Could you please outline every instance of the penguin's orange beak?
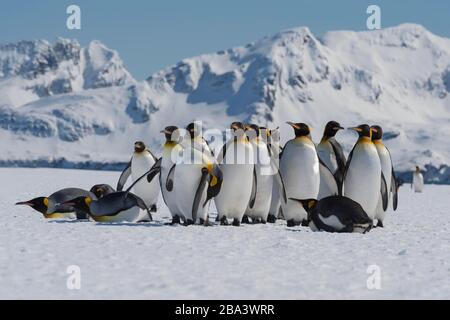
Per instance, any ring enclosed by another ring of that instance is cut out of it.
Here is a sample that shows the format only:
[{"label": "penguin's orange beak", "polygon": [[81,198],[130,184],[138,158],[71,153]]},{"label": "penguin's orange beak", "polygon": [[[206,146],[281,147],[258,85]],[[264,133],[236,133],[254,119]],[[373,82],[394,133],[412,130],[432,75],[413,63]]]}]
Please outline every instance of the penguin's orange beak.
[{"label": "penguin's orange beak", "polygon": [[289,122],[285,122],[294,128],[296,129],[300,129],[299,126],[292,122],[288,121]]},{"label": "penguin's orange beak", "polygon": [[361,132],[363,130],[361,128],[357,127],[350,127],[347,129],[352,130],[357,132]]},{"label": "penguin's orange beak", "polygon": [[14,204],[16,205],[25,205],[33,207],[35,205],[31,202],[26,201],[22,202],[18,202]]}]

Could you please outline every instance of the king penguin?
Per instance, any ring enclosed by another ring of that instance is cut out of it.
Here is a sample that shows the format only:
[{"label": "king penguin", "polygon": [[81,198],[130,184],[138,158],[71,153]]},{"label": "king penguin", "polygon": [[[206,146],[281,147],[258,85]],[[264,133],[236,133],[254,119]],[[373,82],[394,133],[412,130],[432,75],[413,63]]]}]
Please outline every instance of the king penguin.
[{"label": "king penguin", "polygon": [[328,196],[334,195],[335,193],[334,186],[338,187],[337,194],[342,195],[342,190],[341,190],[343,174],[344,173],[346,160],[341,146],[335,137],[336,133],[340,130],[344,129],[337,121],[329,121],[326,125],[321,141],[317,146],[317,150],[319,159],[326,167],[334,177],[335,182],[331,180],[331,188],[327,181],[327,172],[321,170],[321,183],[319,193],[319,199]]},{"label": "king penguin", "polygon": [[90,190],[98,199],[110,193],[116,192],[116,190],[111,186],[107,184],[97,184],[93,186],[92,186]]},{"label": "king penguin", "polygon": [[224,145],[217,158],[217,162],[223,175],[223,181],[220,192],[215,198],[215,202],[221,224],[228,225],[228,219],[233,219],[233,226],[239,226],[246,210],[248,206],[253,207],[256,193],[256,185],[253,154],[253,149],[246,136],[244,125],[240,122],[233,122],[230,127],[232,131],[232,136]]},{"label": "king penguin", "polygon": [[141,222],[140,217],[143,215],[139,212],[142,210],[146,211],[151,221],[152,217],[150,211],[143,200],[131,193],[128,191],[121,191],[108,194],[97,200],[87,196],[81,196],[68,201],[62,204],[70,206],[88,213],[91,218],[97,222]]},{"label": "king penguin", "polygon": [[367,233],[370,230],[373,223],[361,206],[356,202],[344,196],[329,196],[318,201],[313,199],[300,200],[304,208],[308,213],[308,217],[309,225],[312,231],[341,232]]},{"label": "king penguin", "polygon": [[184,216],[186,220],[186,225],[195,224],[197,223],[206,226],[210,225],[208,214],[209,202],[214,197],[220,192],[222,181],[222,174],[214,159],[210,150],[203,145],[202,141],[204,141],[198,127],[194,126],[188,125],[187,129],[189,136],[184,139],[184,146],[181,159],[176,165],[173,184],[177,186],[175,194],[178,208]]},{"label": "king penguin", "polygon": [[320,184],[319,160],[315,145],[311,139],[310,132],[310,128],[305,123],[296,123],[288,122],[294,130],[295,138],[287,142],[284,146],[280,161],[280,169],[282,178],[284,182],[287,198],[287,202],[282,205],[283,214],[287,222],[288,227],[292,227],[300,224],[307,224],[307,213],[296,199],[306,199],[313,198],[317,200]]},{"label": "king penguin", "polygon": [[357,132],[359,136],[357,141],[349,155],[344,173],[343,188],[344,195],[360,204],[369,217],[373,220],[375,215],[380,193],[381,192],[383,207],[384,211],[387,206],[387,191],[386,182],[382,173],[380,160],[375,146],[371,139],[373,130],[367,124],[363,124],[356,127],[348,128]]},{"label": "king penguin", "polygon": [[15,203],[18,205],[26,205],[43,214],[44,217],[48,219],[62,218],[66,218],[87,219],[88,217],[87,212],[71,206],[63,204],[63,203],[76,197],[85,196],[94,199],[98,198],[91,192],[77,188],[66,188],[55,192],[47,197],[38,197],[27,201]]},{"label": "king penguin", "polygon": [[[391,155],[387,147],[383,143],[382,139],[383,135],[383,131],[381,127],[377,125],[373,125],[375,126],[371,126],[372,132],[372,140],[377,150],[380,160],[381,168],[386,182],[386,186],[388,193],[388,205],[392,195],[393,210],[395,211],[397,208],[398,200],[396,180]],[[386,210],[383,210],[382,196],[380,192],[375,218],[377,221],[377,227],[383,227],[383,223],[385,215]]]},{"label": "king penguin", "polygon": [[414,188],[415,193],[419,193],[423,192],[424,186],[424,178],[420,170],[419,166],[416,166],[416,168],[413,174],[412,182],[411,184],[411,188]]},{"label": "king penguin", "polygon": [[267,134],[264,129],[265,138],[261,136],[261,131],[260,127],[254,124],[246,125],[246,134],[253,150],[253,158],[255,161],[255,169],[257,185],[255,199],[253,207],[248,206],[245,215],[251,218],[253,223],[266,223],[270,208],[272,196],[272,192],[274,177],[271,166],[271,159],[267,143]]},{"label": "king penguin", "polygon": [[133,192],[145,202],[147,206],[152,212],[156,212],[156,206],[160,190],[159,184],[157,180],[148,183],[145,181],[136,181],[144,175],[158,160],[150,150],[145,145],[141,140],[134,143],[134,152],[129,163],[121,175],[118,182],[117,191],[122,191],[125,183],[129,176],[131,175],[133,182],[137,182],[133,186]]}]

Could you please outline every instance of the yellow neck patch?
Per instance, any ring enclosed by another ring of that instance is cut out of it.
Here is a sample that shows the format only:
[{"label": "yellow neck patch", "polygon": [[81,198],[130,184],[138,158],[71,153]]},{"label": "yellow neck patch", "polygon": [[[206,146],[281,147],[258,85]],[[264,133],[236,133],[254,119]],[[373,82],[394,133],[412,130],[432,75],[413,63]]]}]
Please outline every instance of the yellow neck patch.
[{"label": "yellow neck patch", "polygon": [[44,214],[44,217],[47,219],[51,219],[66,218],[67,216],[67,214],[63,213],[52,213],[50,214]]},{"label": "yellow neck patch", "polygon": [[89,197],[86,197],[85,200],[86,205],[89,207],[92,201],[93,200]]}]

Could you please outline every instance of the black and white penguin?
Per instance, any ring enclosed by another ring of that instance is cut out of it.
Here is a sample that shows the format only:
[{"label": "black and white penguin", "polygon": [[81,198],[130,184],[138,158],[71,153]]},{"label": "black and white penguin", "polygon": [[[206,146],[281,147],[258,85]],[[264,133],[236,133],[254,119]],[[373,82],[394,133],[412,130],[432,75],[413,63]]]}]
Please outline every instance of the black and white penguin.
[{"label": "black and white penguin", "polygon": [[308,199],[313,198],[317,200],[320,184],[319,160],[315,145],[311,139],[310,132],[310,128],[305,123],[296,123],[288,122],[294,130],[295,134],[295,138],[287,142],[284,146],[280,161],[280,172],[283,179],[287,197],[287,202],[282,205],[283,214],[288,226],[290,227],[307,222],[307,214],[303,207],[296,201],[291,199]]},{"label": "black and white penguin", "polygon": [[76,197],[85,196],[94,199],[98,198],[91,192],[77,188],[65,188],[54,193],[47,197],[39,197],[29,200],[30,201],[17,202],[16,205],[26,205],[43,214],[44,217],[48,219],[64,218],[81,219],[87,219],[88,217],[87,212],[71,206],[63,204],[63,203]]},{"label": "black and white penguin", "polygon": [[344,196],[331,196],[318,200],[314,199],[300,200],[304,208],[308,213],[308,219],[310,228],[314,231],[339,232],[351,232],[364,233],[370,230],[373,222],[363,209],[360,204]]},{"label": "black and white penguin", "polygon": [[377,150],[372,140],[372,130],[367,124],[363,124],[356,127],[348,128],[357,132],[359,137],[348,157],[344,174],[343,187],[343,192],[346,197],[350,198],[360,204],[369,217],[374,220],[380,193],[381,191],[383,208],[385,210],[387,206],[387,191],[386,182],[381,169],[381,165]]},{"label": "black and white penguin", "polygon": [[177,186],[175,193],[178,208],[184,216],[186,220],[186,225],[197,223],[203,225],[210,225],[208,214],[209,201],[219,193],[222,183],[222,174],[211,152],[202,145],[202,135],[198,132],[199,128],[192,126],[190,129],[189,125],[187,129],[189,136],[184,139],[184,146],[181,159],[176,165],[173,184]]},{"label": "black and white penguin", "polygon": [[226,142],[218,156],[217,162],[223,175],[223,181],[220,192],[214,199],[218,213],[219,219],[222,225],[228,225],[228,219],[233,219],[233,226],[239,226],[246,210],[248,206],[253,207],[256,193],[256,184],[255,163],[253,157],[253,148],[246,136],[244,125],[240,122],[233,122],[230,127],[232,131],[232,137]]},{"label": "black and white penguin", "polygon": [[[279,165],[280,155],[282,151],[282,148],[280,144],[280,131],[278,127],[273,129],[268,130],[267,139],[267,143],[271,154],[272,168],[273,168],[279,172]],[[279,184],[278,186],[275,182],[272,187],[272,194],[271,203],[267,220],[267,222],[271,223],[275,223],[277,219],[283,218],[281,207],[281,199]]]},{"label": "black and white penguin", "polygon": [[245,215],[251,218],[253,223],[266,223],[267,221],[271,203],[272,195],[272,190],[274,182],[274,175],[272,171],[271,161],[272,161],[268,145],[267,144],[267,131],[264,129],[264,136],[262,136],[260,127],[255,124],[246,125],[246,134],[253,150],[253,158],[255,161],[255,169],[257,185],[256,188],[256,193],[253,207],[248,206]]},{"label": "black and white penguin", "polygon": [[145,145],[141,140],[134,143],[134,152],[129,163],[122,173],[118,182],[117,191],[122,191],[127,179],[131,175],[133,182],[135,182],[133,186],[133,192],[145,202],[152,212],[156,212],[156,206],[160,190],[158,180],[155,180],[149,183],[144,180],[136,182],[142,175],[149,171],[158,160],[150,150]]},{"label": "black and white penguin", "polygon": [[[345,169],[346,159],[341,146],[335,138],[336,133],[340,130],[344,129],[337,121],[331,121],[326,124],[321,142],[317,146],[317,150],[320,161],[321,160],[322,164],[326,166],[333,176],[335,181],[328,182],[327,171],[321,171],[321,183],[318,200],[319,199],[335,194],[335,185],[338,189],[337,194],[342,195],[341,185],[342,187],[342,180]],[[331,186],[328,184],[331,183]]]},{"label": "black and white penguin", "polygon": [[[371,126],[372,132],[372,140],[375,146],[379,156],[382,170],[386,183],[386,187],[388,191],[388,204],[392,193],[392,198],[393,208],[394,212],[397,208],[398,200],[396,180],[391,155],[387,147],[383,143],[382,139],[383,135],[383,131],[381,127],[377,125],[373,125],[375,126]],[[377,221],[377,227],[383,227],[383,223],[385,215],[386,210],[383,210],[382,196],[380,192],[379,200],[376,211],[375,218]]]},{"label": "black and white penguin", "polygon": [[88,196],[81,196],[62,203],[65,205],[87,212],[92,219],[98,222],[141,222],[140,217],[142,216],[140,212],[142,210],[146,211],[152,221],[152,217],[150,211],[143,200],[137,196],[127,191],[120,191],[118,192],[110,193],[97,200],[94,199]]},{"label": "black and white penguin", "polygon": [[411,188],[414,188],[415,193],[419,193],[423,192],[424,186],[424,178],[420,170],[419,166],[416,166],[414,173],[413,171],[413,176],[411,186]]}]

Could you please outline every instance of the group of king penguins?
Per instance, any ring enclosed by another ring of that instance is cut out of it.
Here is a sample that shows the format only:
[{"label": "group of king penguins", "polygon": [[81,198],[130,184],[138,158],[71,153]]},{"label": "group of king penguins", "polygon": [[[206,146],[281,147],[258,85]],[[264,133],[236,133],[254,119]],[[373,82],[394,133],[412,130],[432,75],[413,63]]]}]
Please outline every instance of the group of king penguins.
[{"label": "group of king penguins", "polygon": [[[312,140],[309,125],[302,123],[286,122],[292,127],[295,136],[281,147],[279,129],[270,129],[253,124],[233,122],[230,127],[231,135],[216,155],[204,137],[201,128],[194,122],[182,130],[175,126],[167,126],[161,131],[165,136],[162,154],[158,159],[141,140],[134,144],[134,152],[129,163],[120,175],[116,189],[106,184],[94,185],[90,191],[77,188],[62,189],[47,197],[39,197],[16,204],[29,206],[40,212],[47,218],[64,218],[91,219],[98,222],[148,222],[153,220],[152,213],[157,212],[157,202],[161,191],[163,200],[170,212],[172,219],[168,224],[199,225],[209,226],[215,224],[209,217],[209,204],[214,200],[217,211],[216,224],[238,226],[242,223],[274,223],[278,219],[285,219],[288,227],[301,225],[310,227],[314,231],[365,233],[375,226],[382,227],[389,202],[396,211],[398,186],[390,153],[382,141],[383,133],[381,126],[364,124],[349,128],[358,134],[358,138],[347,159],[335,135],[344,128],[336,121],[329,121],[326,126],[320,143],[316,145]],[[132,181],[131,186],[123,190],[130,176]]]}]

